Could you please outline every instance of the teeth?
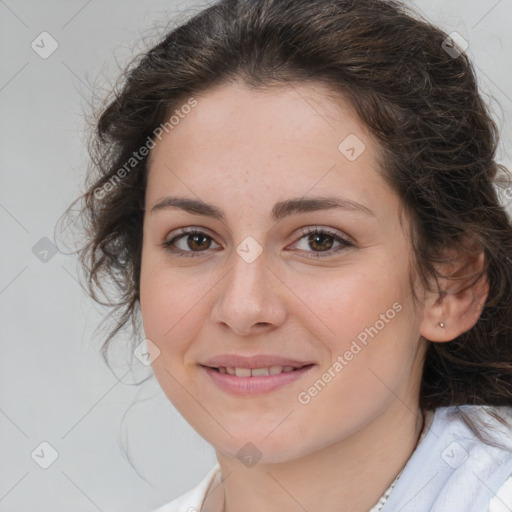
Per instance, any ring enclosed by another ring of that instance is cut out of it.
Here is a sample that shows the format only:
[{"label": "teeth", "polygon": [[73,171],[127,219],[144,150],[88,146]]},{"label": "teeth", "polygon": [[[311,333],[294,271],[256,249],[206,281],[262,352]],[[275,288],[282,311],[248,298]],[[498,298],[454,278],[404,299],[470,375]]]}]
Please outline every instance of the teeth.
[{"label": "teeth", "polygon": [[282,373],[293,372],[296,368],[292,366],[273,366],[266,368],[258,368],[254,369],[235,367],[219,367],[218,371],[223,374],[236,375],[234,376],[240,377],[261,376],[276,375]]},{"label": "teeth", "polygon": [[269,369],[267,368],[260,368],[258,369],[254,369],[251,371],[251,375],[254,376],[268,376],[269,374]]},{"label": "teeth", "polygon": [[235,375],[238,377],[250,377],[251,375],[251,369],[244,368],[240,368],[236,367],[235,370]]}]

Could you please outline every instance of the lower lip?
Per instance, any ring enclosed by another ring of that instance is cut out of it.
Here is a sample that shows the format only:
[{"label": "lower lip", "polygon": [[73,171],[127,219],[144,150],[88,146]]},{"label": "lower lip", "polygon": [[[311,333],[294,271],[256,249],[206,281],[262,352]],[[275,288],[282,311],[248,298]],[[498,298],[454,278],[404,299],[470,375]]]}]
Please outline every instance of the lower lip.
[{"label": "lower lip", "polygon": [[260,393],[264,393],[272,391],[299,379],[311,369],[315,365],[309,365],[291,372],[283,372],[276,375],[249,377],[239,377],[228,374],[223,374],[216,370],[210,367],[203,367],[212,380],[223,390],[238,395],[250,395]]}]

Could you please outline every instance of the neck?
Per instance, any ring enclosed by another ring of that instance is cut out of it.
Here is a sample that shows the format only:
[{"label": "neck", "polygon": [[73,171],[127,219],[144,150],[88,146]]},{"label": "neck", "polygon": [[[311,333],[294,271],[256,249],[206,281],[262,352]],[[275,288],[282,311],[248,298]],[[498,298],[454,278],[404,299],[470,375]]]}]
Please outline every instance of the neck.
[{"label": "neck", "polygon": [[349,437],[299,459],[278,463],[259,463],[250,468],[245,467],[240,461],[216,452],[224,480],[206,497],[203,512],[236,512],[241,510],[245,512],[276,511],[303,512],[307,510],[336,510],[342,512],[368,512],[377,502],[403,468],[416,448],[423,426],[423,415],[417,406],[410,408],[397,400],[387,411]]}]

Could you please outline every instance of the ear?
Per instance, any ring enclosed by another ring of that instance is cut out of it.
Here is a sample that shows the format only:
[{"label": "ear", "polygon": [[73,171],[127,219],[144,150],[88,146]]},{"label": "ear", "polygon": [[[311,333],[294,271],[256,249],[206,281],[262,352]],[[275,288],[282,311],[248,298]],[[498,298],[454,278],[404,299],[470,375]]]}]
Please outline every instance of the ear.
[{"label": "ear", "polygon": [[474,243],[466,243],[467,250],[461,251],[450,250],[445,252],[446,258],[445,262],[437,267],[442,276],[437,279],[439,291],[425,291],[424,313],[420,328],[420,332],[423,337],[433,342],[445,342],[450,341],[469,330],[477,323],[482,311],[489,292],[488,278],[483,272],[485,264],[485,255],[483,250]]}]

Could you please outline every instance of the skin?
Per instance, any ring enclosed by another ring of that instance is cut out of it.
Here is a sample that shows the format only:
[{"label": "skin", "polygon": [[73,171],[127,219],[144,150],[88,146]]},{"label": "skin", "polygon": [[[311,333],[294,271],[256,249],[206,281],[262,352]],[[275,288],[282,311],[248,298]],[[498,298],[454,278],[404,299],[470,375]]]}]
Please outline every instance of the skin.
[{"label": "skin", "polygon": [[[412,254],[407,217],[400,222],[400,199],[379,174],[378,145],[347,102],[329,97],[323,84],[306,83],[269,90],[255,90],[239,82],[222,85],[196,97],[199,104],[157,143],[150,156],[143,234],[140,301],[145,334],[160,351],[152,366],[163,391],[192,427],[215,448],[224,480],[208,497],[203,510],[233,512],[327,510],[368,512],[395,478],[414,450],[424,422],[418,404],[422,366],[428,341],[446,342],[473,326],[478,318],[486,291],[485,283],[467,291],[442,294],[428,293],[417,286],[418,304],[413,303],[409,272]],[[269,393],[242,397],[229,394],[217,387],[198,363],[225,353],[247,355],[272,354],[315,362],[315,367],[297,381]],[[298,393],[308,390],[365,329],[373,325],[397,302],[402,308],[306,406],[298,402]],[[373,214],[337,209],[293,214],[277,222],[269,217],[275,202],[302,196],[338,196],[365,205]],[[151,207],[168,195],[200,199],[225,211],[226,222],[172,208],[151,212]],[[210,238],[198,240],[185,236],[173,244],[194,257],[173,255],[160,244],[179,235],[178,228],[199,227]],[[328,236],[316,244],[298,230],[306,226],[325,228],[354,242],[337,253],[340,243]],[[367,147],[355,161],[350,161],[337,148],[349,134],[355,134]],[[254,237],[264,252],[249,264],[235,250],[247,236]],[[236,454],[248,441],[256,446],[262,457],[253,467],[246,467]]]}]

